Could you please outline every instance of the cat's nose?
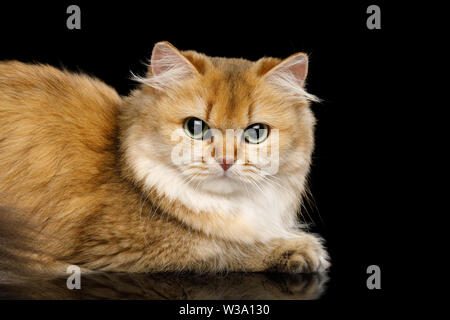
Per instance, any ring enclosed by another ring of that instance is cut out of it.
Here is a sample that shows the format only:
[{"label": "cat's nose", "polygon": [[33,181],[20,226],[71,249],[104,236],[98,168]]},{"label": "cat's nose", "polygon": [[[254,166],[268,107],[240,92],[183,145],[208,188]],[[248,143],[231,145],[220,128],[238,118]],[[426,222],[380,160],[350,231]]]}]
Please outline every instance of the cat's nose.
[{"label": "cat's nose", "polygon": [[227,158],[223,157],[225,158],[217,159],[217,160],[223,169],[225,171],[226,171],[233,165],[234,161],[233,159]]}]

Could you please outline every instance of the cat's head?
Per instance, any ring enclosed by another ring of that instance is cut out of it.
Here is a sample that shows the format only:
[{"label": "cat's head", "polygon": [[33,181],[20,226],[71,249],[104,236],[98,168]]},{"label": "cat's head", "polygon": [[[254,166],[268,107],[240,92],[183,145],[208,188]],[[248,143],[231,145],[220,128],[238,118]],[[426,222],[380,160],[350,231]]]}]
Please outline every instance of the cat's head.
[{"label": "cat's head", "polygon": [[263,58],[255,62],[247,60],[211,57],[192,51],[180,51],[167,42],[160,42],[155,45],[147,75],[138,79],[143,85],[127,99],[122,116],[122,146],[126,164],[133,179],[147,187],[172,193],[173,197],[189,188],[195,191],[229,197],[235,194],[247,194],[260,191],[268,185],[281,189],[290,183],[301,192],[309,167],[313,145],[313,130],[315,119],[309,108],[309,101],[317,99],[303,89],[308,67],[308,57],[301,52],[282,60],[275,58]]}]

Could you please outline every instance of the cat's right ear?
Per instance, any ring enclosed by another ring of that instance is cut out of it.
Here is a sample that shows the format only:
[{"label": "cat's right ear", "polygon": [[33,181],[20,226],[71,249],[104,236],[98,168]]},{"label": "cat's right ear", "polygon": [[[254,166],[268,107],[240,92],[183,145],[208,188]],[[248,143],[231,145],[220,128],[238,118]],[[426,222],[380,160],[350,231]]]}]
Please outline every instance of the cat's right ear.
[{"label": "cat's right ear", "polygon": [[156,43],[153,49],[150,63],[150,67],[146,78],[137,80],[156,89],[161,90],[175,86],[180,82],[198,73],[197,69],[192,64],[180,51],[168,42],[165,41]]},{"label": "cat's right ear", "polygon": [[308,70],[308,56],[304,53],[297,53],[283,60],[271,58],[264,58],[259,61],[257,65],[258,69],[258,74],[266,81],[270,83],[284,92],[294,97],[300,97],[305,98],[311,101],[319,101],[319,99],[313,95],[306,92],[304,88]]}]

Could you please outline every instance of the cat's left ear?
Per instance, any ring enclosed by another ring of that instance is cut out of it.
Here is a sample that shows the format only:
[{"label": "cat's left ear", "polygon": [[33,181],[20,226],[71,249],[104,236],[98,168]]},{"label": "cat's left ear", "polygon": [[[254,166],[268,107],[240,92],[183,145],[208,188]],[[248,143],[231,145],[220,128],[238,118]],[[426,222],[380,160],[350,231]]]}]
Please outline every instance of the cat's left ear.
[{"label": "cat's left ear", "polygon": [[264,80],[270,83],[295,99],[299,98],[311,101],[319,102],[320,99],[309,93],[304,88],[305,82],[308,71],[308,56],[304,53],[297,53],[279,62],[279,59],[270,58],[266,58],[266,60],[261,61],[260,71]]},{"label": "cat's left ear", "polygon": [[137,79],[140,81],[156,89],[161,90],[175,86],[179,82],[187,79],[198,73],[197,69],[192,64],[180,51],[167,41],[156,43],[153,49],[151,59],[149,71],[145,79]]},{"label": "cat's left ear", "polygon": [[197,72],[196,69],[190,62],[180,51],[167,41],[159,42],[154,46],[152,53],[151,62],[151,71],[153,76],[160,76],[165,73],[171,72],[180,77],[190,75]]},{"label": "cat's left ear", "polygon": [[285,59],[279,63],[267,72],[264,76],[264,78],[274,83],[287,88],[288,89],[290,88],[294,90],[298,87],[299,88],[303,88],[304,86],[308,70],[308,56],[304,53],[297,53]]}]

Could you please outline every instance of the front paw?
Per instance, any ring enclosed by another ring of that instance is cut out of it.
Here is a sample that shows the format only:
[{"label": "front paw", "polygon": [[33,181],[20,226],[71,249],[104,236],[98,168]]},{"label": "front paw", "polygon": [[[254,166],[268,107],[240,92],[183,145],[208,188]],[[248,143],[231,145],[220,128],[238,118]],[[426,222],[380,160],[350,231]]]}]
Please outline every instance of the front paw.
[{"label": "front paw", "polygon": [[275,244],[275,248],[267,260],[268,266],[268,270],[282,272],[305,273],[320,272],[325,270],[330,266],[329,257],[322,244],[320,239],[313,235],[304,233],[297,238],[277,240]]}]

